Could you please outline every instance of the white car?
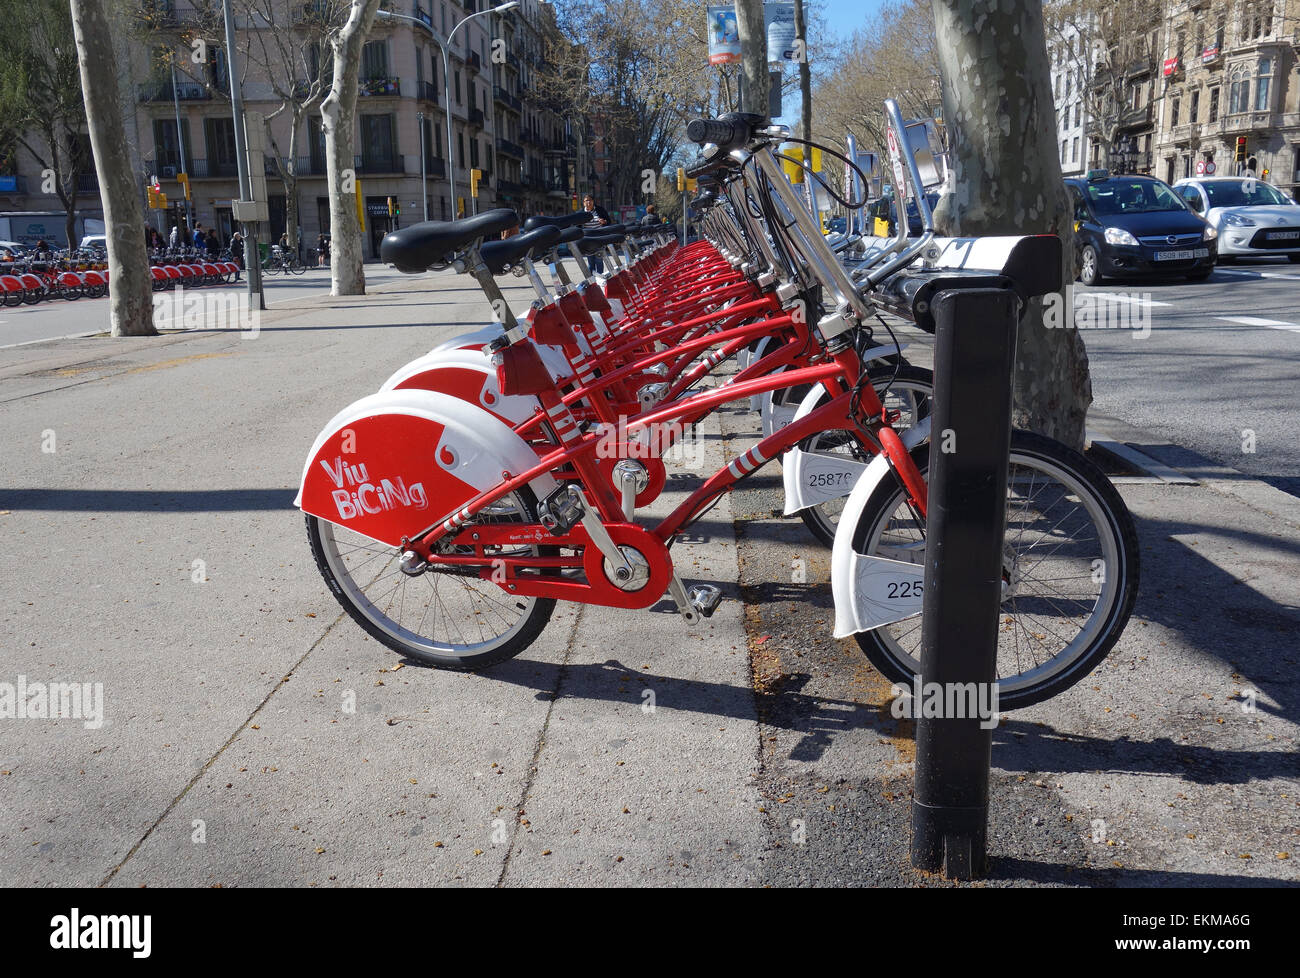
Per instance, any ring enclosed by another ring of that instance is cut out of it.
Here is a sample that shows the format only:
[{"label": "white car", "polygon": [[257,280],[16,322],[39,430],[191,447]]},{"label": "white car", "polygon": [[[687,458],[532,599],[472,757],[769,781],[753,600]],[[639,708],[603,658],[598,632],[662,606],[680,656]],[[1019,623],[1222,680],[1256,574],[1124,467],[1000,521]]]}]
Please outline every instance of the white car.
[{"label": "white car", "polygon": [[79,250],[106,250],[106,235],[88,235],[83,237],[79,246]]},{"label": "white car", "polygon": [[28,246],[18,242],[4,240],[0,240],[0,260],[11,261],[17,260],[23,257],[30,250]]},{"label": "white car", "polygon": [[1200,177],[1177,181],[1174,190],[1200,215],[1218,231],[1218,251],[1220,262],[1243,256],[1286,256],[1293,262],[1300,263],[1300,205],[1273,186],[1261,180],[1247,177]]}]

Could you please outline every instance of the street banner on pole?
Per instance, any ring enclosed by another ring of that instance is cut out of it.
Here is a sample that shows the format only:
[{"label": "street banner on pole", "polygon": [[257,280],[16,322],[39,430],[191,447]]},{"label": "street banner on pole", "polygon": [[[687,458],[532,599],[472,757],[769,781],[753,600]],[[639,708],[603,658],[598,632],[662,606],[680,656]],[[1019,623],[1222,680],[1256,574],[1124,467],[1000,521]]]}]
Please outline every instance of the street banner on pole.
[{"label": "street banner on pole", "polygon": [[709,61],[710,65],[736,63],[741,63],[741,46],[736,13],[734,4],[707,5],[707,25],[709,44]]},{"label": "street banner on pole", "polygon": [[777,0],[764,3],[765,27],[768,51],[767,58],[769,63],[797,61],[795,40],[796,36],[794,3],[790,0]]}]

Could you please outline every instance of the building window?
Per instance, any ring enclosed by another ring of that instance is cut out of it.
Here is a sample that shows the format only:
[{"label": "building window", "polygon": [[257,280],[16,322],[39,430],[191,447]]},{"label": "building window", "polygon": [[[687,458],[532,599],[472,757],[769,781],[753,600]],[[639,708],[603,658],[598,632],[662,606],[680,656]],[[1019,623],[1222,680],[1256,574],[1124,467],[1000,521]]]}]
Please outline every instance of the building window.
[{"label": "building window", "polygon": [[401,172],[401,167],[396,154],[395,135],[395,116],[391,114],[381,115],[361,115],[360,120],[360,131],[363,168],[371,172]]},{"label": "building window", "polygon": [[1171,127],[1177,127],[1180,123],[1181,101],[1181,97],[1176,96],[1172,99],[1171,108]]},{"label": "building window", "polygon": [[1256,90],[1255,111],[1263,112],[1268,110],[1272,67],[1272,60],[1268,58],[1262,58],[1259,63],[1258,80]]},{"label": "building window", "polygon": [[1220,91],[1219,87],[1215,86],[1210,88],[1208,94],[1208,122],[1213,123],[1218,120],[1219,111]]},{"label": "building window", "polygon": [[1229,115],[1249,111],[1250,81],[1244,68],[1240,67],[1234,72],[1230,83],[1229,98]]},{"label": "building window", "polygon": [[207,146],[209,176],[228,176],[237,174],[237,157],[233,117],[213,116],[205,119],[205,138]]},{"label": "building window", "polygon": [[1061,162],[1063,163],[1067,162],[1067,156],[1068,140],[1062,140],[1061,145]]},{"label": "building window", "polygon": [[389,78],[389,74],[386,41],[369,41],[363,45],[360,72],[360,79],[365,80]]},{"label": "building window", "polygon": [[1077,163],[1079,159],[1079,149],[1080,141],[1079,137],[1074,137],[1072,141],[1071,152],[1071,163]]},{"label": "building window", "polygon": [[1189,115],[1189,122],[1194,123],[1199,122],[1200,99],[1201,93],[1199,87],[1191,92],[1190,98]]}]

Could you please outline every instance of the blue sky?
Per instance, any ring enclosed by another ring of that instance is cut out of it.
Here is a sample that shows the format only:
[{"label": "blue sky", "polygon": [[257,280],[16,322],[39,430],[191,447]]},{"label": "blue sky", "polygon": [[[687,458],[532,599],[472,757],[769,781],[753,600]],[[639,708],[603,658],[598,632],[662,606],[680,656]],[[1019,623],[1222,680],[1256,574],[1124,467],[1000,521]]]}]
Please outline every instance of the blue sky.
[{"label": "blue sky", "polygon": [[823,0],[816,2],[831,32],[838,35],[847,35],[860,26],[877,10],[883,5],[883,0]]}]

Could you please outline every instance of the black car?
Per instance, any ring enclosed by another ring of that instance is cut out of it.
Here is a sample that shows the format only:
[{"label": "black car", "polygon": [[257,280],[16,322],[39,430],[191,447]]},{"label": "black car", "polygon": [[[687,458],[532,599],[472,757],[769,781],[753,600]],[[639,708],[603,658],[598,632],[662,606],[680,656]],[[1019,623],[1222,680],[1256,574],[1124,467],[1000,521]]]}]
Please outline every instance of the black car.
[{"label": "black car", "polygon": [[1080,280],[1086,285],[1097,285],[1106,277],[1130,277],[1150,275],[1180,275],[1192,280],[1205,280],[1213,271],[1217,255],[1216,230],[1189,208],[1171,187],[1157,178],[1138,175],[1111,176],[1104,170],[1090,172],[1086,179],[1066,179],[1075,207],[1076,250]]},{"label": "black car", "polygon": [[[896,222],[897,211],[893,198],[880,198],[869,206],[870,217],[884,219],[888,225],[888,234],[893,237],[897,232]],[[907,204],[909,236],[919,236],[923,229],[920,213],[915,200],[909,198]],[[926,199],[932,213],[938,203],[940,195],[936,192],[926,193]]]}]

